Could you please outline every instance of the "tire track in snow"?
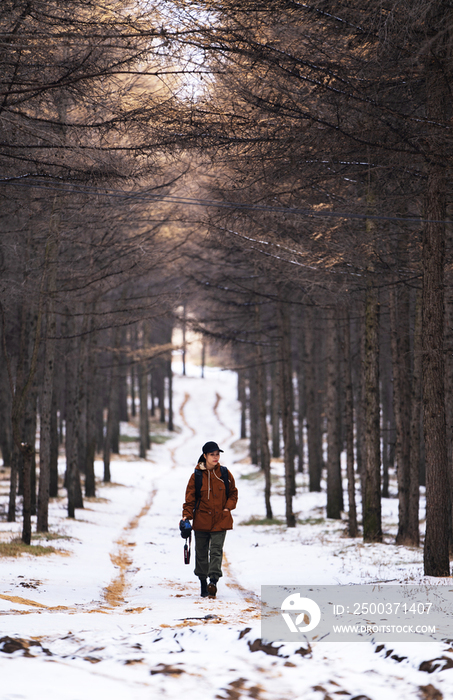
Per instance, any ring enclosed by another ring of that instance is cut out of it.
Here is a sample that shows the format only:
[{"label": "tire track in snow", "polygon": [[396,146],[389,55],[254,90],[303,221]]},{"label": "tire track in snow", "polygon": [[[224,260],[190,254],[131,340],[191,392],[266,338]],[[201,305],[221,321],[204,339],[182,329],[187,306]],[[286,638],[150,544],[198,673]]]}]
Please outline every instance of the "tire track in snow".
[{"label": "tire track in snow", "polygon": [[[154,489],[151,493],[148,500],[139,513],[133,517],[123,529],[122,535],[116,540],[117,550],[109,555],[114,566],[119,570],[117,575],[103,590],[103,596],[108,608],[104,605],[94,609],[90,607],[86,612],[93,613],[110,611],[125,603],[124,597],[129,586],[127,579],[127,573],[133,562],[132,553],[136,543],[128,541],[128,535],[136,529],[140,521],[149,511],[158,489]],[[0,594],[0,598],[20,605],[33,608],[33,612],[83,612],[83,608],[79,607],[61,605],[57,606],[51,606],[29,599],[12,595]],[[25,614],[22,610],[14,610],[7,614]],[[139,608],[126,612],[141,612]]]},{"label": "tire track in snow", "polygon": [[[230,563],[225,553],[223,554],[223,566],[228,578],[227,587],[233,590],[238,594],[239,600],[239,609],[237,613],[232,613],[231,606],[228,611],[217,610],[221,616],[216,622],[216,624],[229,624],[241,618],[252,619],[260,615],[260,600],[253,592],[244,588],[233,573]],[[220,426],[228,432],[230,437],[234,437],[234,431],[221,420],[218,409],[223,397],[216,391],[213,412],[216,419]],[[186,420],[184,409],[191,397],[187,392],[180,407],[179,412],[183,424],[191,431],[193,436],[196,436],[196,431]],[[175,453],[181,446],[177,446],[170,451],[174,468],[176,465]],[[177,583],[176,588],[179,596],[186,590],[185,586]],[[204,601],[203,607],[209,612],[212,608],[212,603]],[[184,620],[179,626],[195,625],[197,622]],[[214,602],[223,604],[224,602],[221,597]],[[246,622],[241,619],[240,622]]]},{"label": "tire track in snow", "polygon": [[[218,624],[229,624],[235,620],[232,618],[241,618],[245,617],[250,619],[260,615],[260,600],[253,592],[244,588],[233,573],[230,563],[225,553],[223,554],[223,567],[227,575],[228,579],[226,586],[236,592],[240,600],[238,613],[228,614],[226,610],[217,610],[222,616],[215,622]],[[216,391],[213,409],[213,413],[219,425],[228,432],[230,438],[234,436],[234,431],[224,423],[219,414],[218,409],[223,397]],[[184,398],[179,410],[179,415],[184,426],[190,430],[194,437],[198,432],[188,423],[185,414],[185,408],[188,402],[192,398],[189,393],[185,393]],[[176,446],[170,452],[173,463],[173,469],[177,465],[175,454],[181,446]],[[176,595],[180,595],[186,588],[177,583],[176,589],[180,592]],[[189,624],[197,624],[192,621],[183,621],[180,626],[186,626]],[[204,606],[208,612],[211,608],[211,604],[204,601]],[[222,604],[224,602],[221,598],[216,600]]]},{"label": "tire track in snow", "polygon": [[228,576],[229,581],[226,585],[230,588],[237,591],[249,607],[243,609],[243,612],[260,613],[260,598],[252,591],[245,589],[240,583],[233,572],[231,565],[227,557],[224,552],[223,559],[223,566]]},{"label": "tire track in snow", "polygon": [[[191,431],[193,436],[195,436],[196,432],[194,428],[190,426],[186,419],[184,410],[187,403],[191,398],[190,394],[186,392],[184,396],[184,399],[179,409],[179,414],[181,418],[182,423]],[[170,450],[170,454],[174,469],[177,465],[177,461],[175,456],[176,452],[181,446],[176,446]]]},{"label": "tire track in snow", "polygon": [[188,423],[186,419],[184,410],[186,405],[191,398],[190,394],[189,393],[185,393],[184,399],[180,407],[179,412],[182,421],[185,426],[191,431],[193,436],[197,435],[196,434],[196,430]]},{"label": "tire track in snow", "polygon": [[[117,548],[115,552],[110,554],[110,558],[114,566],[119,569],[117,576],[104,589],[103,594],[105,601],[111,610],[125,603],[124,596],[129,585],[126,576],[133,561],[132,555],[133,549],[136,545],[135,542],[128,541],[128,535],[137,528],[141,518],[148,513],[153,503],[157,491],[155,488],[151,493],[149,499],[138,514],[132,518],[123,530],[123,534],[116,540]],[[103,605],[98,611],[105,610]]]},{"label": "tire track in snow", "polygon": [[223,398],[220,394],[216,392],[216,401],[213,408],[214,415],[215,415],[217,420],[222,427],[226,429],[229,433],[229,437],[233,437],[234,435],[234,431],[222,421],[219,415],[218,411],[218,407]]}]

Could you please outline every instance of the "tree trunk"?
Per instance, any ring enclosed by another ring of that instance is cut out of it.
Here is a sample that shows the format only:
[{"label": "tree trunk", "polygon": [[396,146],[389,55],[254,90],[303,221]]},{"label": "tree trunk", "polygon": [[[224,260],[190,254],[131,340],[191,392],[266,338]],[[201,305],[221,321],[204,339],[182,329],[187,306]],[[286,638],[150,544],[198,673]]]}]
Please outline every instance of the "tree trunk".
[{"label": "tree trunk", "polygon": [[243,369],[239,369],[237,373],[238,383],[238,399],[241,405],[240,432],[240,438],[244,440],[247,436],[246,425],[246,408],[247,404],[246,389],[246,378],[245,373]]},{"label": "tree trunk", "polygon": [[119,341],[120,335],[119,328],[115,328],[112,332],[112,340],[111,375],[110,373],[108,400],[107,419],[104,444],[104,472],[103,481],[108,484],[111,480],[111,476],[110,463],[111,453],[114,447],[115,434],[117,430],[119,421]]},{"label": "tree trunk", "polygon": [[[103,453],[104,441],[104,397],[102,389],[98,384],[98,394],[96,398],[95,413],[95,424],[96,446],[96,452]],[[105,380],[104,376],[102,380]]]},{"label": "tree trunk", "polygon": [[165,409],[165,367],[162,358],[158,358],[155,362],[155,368],[153,372],[153,384],[156,379],[155,385],[156,384],[158,398],[159,408],[159,412],[160,416],[159,419],[160,423],[165,424],[166,420]]},{"label": "tree trunk", "polygon": [[201,352],[201,378],[204,378],[205,367],[206,357],[206,340],[204,336],[203,336],[201,341],[202,345]]},{"label": "tree trunk", "polygon": [[394,410],[396,429],[396,444],[398,495],[398,531],[396,539],[397,544],[406,544],[408,529],[409,509],[410,473],[410,437],[411,393],[410,331],[409,320],[409,289],[405,286],[398,291],[394,285],[389,288],[389,297],[393,375],[393,388]]},{"label": "tree trunk", "polygon": [[280,403],[278,394],[280,382],[279,371],[279,363],[277,359],[271,363],[271,411],[272,433],[272,457],[277,458],[281,457],[280,444],[280,411],[279,407]]},{"label": "tree trunk", "polygon": [[[391,332],[390,314],[386,312],[381,314],[380,323],[381,330],[380,337],[380,384],[381,390],[380,394],[381,412],[382,452],[382,481],[381,496],[384,498],[390,498],[389,487],[390,458],[393,447],[391,443],[393,436],[391,422],[393,419],[393,397],[392,354],[390,338]],[[388,296],[386,294],[384,304]]]},{"label": "tree trunk", "polygon": [[120,339],[121,351],[122,349],[119,365],[119,403],[118,412],[119,416],[118,437],[120,433],[120,422],[129,422],[128,401],[127,370],[127,342],[126,329],[122,328],[120,334]]},{"label": "tree trunk", "polygon": [[88,388],[87,377],[88,351],[89,337],[88,332],[90,321],[88,306],[85,304],[81,335],[79,341],[78,377],[77,378],[77,401],[76,420],[78,427],[78,446],[77,451],[78,467],[79,473],[86,474],[87,446],[87,394]]},{"label": "tree trunk", "polygon": [[[151,399],[150,416],[154,418],[156,409],[156,383],[155,376],[152,370],[149,375],[149,394]],[[139,390],[140,392],[140,387]],[[149,443],[148,446],[149,448]]]},{"label": "tree trunk", "polygon": [[351,339],[349,310],[345,309],[345,315],[343,341],[344,359],[344,386],[345,392],[344,421],[346,444],[347,477],[348,481],[348,533],[350,537],[358,537],[358,531],[355,492],[354,448],[354,419],[353,400],[351,348]]},{"label": "tree trunk", "polygon": [[261,333],[261,323],[259,306],[255,304],[256,354],[257,395],[259,416],[261,469],[263,470],[265,482],[264,493],[265,500],[266,518],[271,520],[273,516],[271,504],[271,472],[270,455],[267,426],[267,410],[266,406],[267,390],[265,378],[266,376],[263,363],[262,350],[260,343]]},{"label": "tree trunk", "polygon": [[12,368],[8,358],[8,354],[6,349],[5,324],[3,318],[3,355],[6,363],[9,367],[8,372],[9,376],[10,390],[12,395],[11,422],[13,437],[13,446],[8,511],[8,522],[16,522],[16,498],[19,476],[23,468],[23,456],[20,447],[23,437],[23,422],[24,416],[22,411],[15,410],[15,404],[17,404],[19,394],[22,390],[25,383],[25,372],[26,360],[25,356],[28,347],[26,323],[27,319],[25,303],[20,310],[20,329],[19,350],[16,371],[15,387],[12,382]]},{"label": "tree trunk", "polygon": [[22,460],[21,458],[21,454],[15,442],[13,443],[11,463],[10,484],[8,508],[7,522],[16,522],[16,498],[19,467]]},{"label": "tree trunk", "polygon": [[[37,523],[37,532],[49,532],[48,516],[49,498],[58,496],[58,452],[59,448],[57,387],[61,390],[61,384],[57,385],[56,361],[57,339],[57,318],[56,314],[57,302],[56,298],[57,288],[61,218],[63,202],[60,196],[55,194],[49,225],[49,235],[47,241],[46,257],[49,267],[47,279],[46,312],[46,335],[44,351],[44,373],[41,394],[40,417],[40,468]],[[66,121],[66,105],[63,101],[59,101],[58,108],[63,123]],[[62,140],[65,141],[65,128],[62,126]]]},{"label": "tree trunk", "polygon": [[47,294],[46,333],[44,356],[44,372],[42,384],[40,407],[40,441],[39,460],[40,466],[37,525],[38,532],[48,532],[48,510],[50,491],[52,424],[52,409],[54,393],[55,372],[56,334],[56,304],[55,299],[57,275],[58,241],[58,233],[59,221],[57,219],[51,223],[51,232],[55,235],[48,241],[51,248],[49,252],[52,263],[49,274]]},{"label": "tree trunk", "polygon": [[415,308],[414,341],[413,356],[414,354],[412,389],[410,439],[410,482],[408,528],[408,542],[414,546],[419,546],[419,489],[421,433],[421,411],[422,389],[422,295],[421,290],[417,290]]},{"label": "tree trunk", "polygon": [[327,508],[326,513],[328,518],[341,519],[343,504],[341,474],[340,451],[339,396],[339,368],[338,364],[339,352],[337,318],[336,309],[330,309],[326,311],[327,318],[326,331],[326,348],[327,378],[326,401],[327,427]]},{"label": "tree trunk", "polygon": [[23,498],[23,522],[22,541],[26,544],[30,544],[31,538],[31,515],[36,515],[36,458],[35,447],[36,443],[37,407],[37,390],[34,380],[35,371],[32,377],[32,363],[33,345],[36,341],[38,330],[38,316],[36,307],[32,305],[29,309],[27,315],[27,346],[24,364],[24,370],[27,381],[26,399],[23,403],[22,412],[22,424],[23,436],[19,446],[22,457],[21,464],[23,468],[19,472],[19,492]]},{"label": "tree trunk", "polygon": [[[453,300],[451,296],[449,280],[446,280],[445,309],[444,351],[445,371],[445,400],[446,422],[447,460],[451,482],[450,487],[450,492],[453,487],[453,381]],[[452,512],[450,518],[450,525],[449,542],[450,554],[453,553],[453,499],[451,500]]]},{"label": "tree trunk", "polygon": [[365,494],[363,506],[363,537],[366,542],[382,542],[381,507],[380,478],[380,417],[379,394],[379,306],[378,291],[369,283],[367,288],[365,314],[365,346],[364,369],[365,397]]},{"label": "tree trunk", "polygon": [[[28,477],[30,481],[29,487],[30,505],[30,514],[36,516],[36,441],[37,419],[37,386],[33,383],[29,391],[24,414],[24,431],[25,443],[31,447],[31,456],[29,462],[29,468]],[[29,449],[25,452],[28,456]]]},{"label": "tree trunk", "polygon": [[303,324],[298,335],[298,350],[297,373],[297,391],[298,401],[297,405],[298,427],[297,447],[298,453],[298,472],[304,472],[304,423],[306,414],[305,363],[304,340]]},{"label": "tree trunk", "polygon": [[254,364],[249,367],[249,409],[250,433],[250,456],[252,464],[258,465],[260,462],[259,447],[259,412],[257,396],[257,376],[256,367]]},{"label": "tree trunk", "polygon": [[68,495],[68,517],[75,518],[75,508],[83,508],[83,502],[78,465],[78,434],[77,405],[78,394],[77,387],[79,354],[78,345],[78,339],[76,335],[76,325],[70,315],[70,311],[67,307],[68,323],[68,351],[66,361],[66,438],[65,442],[66,454],[66,470],[65,483]]},{"label": "tree trunk", "polygon": [[12,455],[11,413],[11,396],[5,360],[0,345],[0,444],[4,467],[11,467]]},{"label": "tree trunk", "polygon": [[172,354],[170,350],[169,355],[167,362],[168,390],[168,431],[174,431],[173,404],[173,384],[172,361]]},{"label": "tree trunk", "polygon": [[391,404],[393,399],[391,372],[391,362],[390,353],[388,352],[387,343],[383,343],[381,349],[381,366],[380,370],[381,382],[382,429],[382,498],[389,498],[389,481],[390,461],[391,447],[390,443],[391,435],[391,417],[393,413]]},{"label": "tree trunk", "polygon": [[87,421],[86,426],[86,457],[85,480],[85,496],[94,498],[96,494],[95,470],[94,466],[96,447],[96,421],[97,403],[99,400],[99,394],[97,366],[96,358],[97,338],[94,327],[94,303],[91,309],[91,325],[87,348],[87,373],[86,416]]},{"label": "tree trunk", "polygon": [[[135,418],[137,414],[136,407],[136,364],[133,359],[130,366],[130,388],[131,410],[131,414],[132,418]],[[137,340],[137,327],[138,326],[134,325],[130,332],[129,337],[129,349],[132,357],[134,357],[134,354],[138,347]]]},{"label": "tree trunk", "polygon": [[182,332],[182,352],[183,376],[186,376],[186,304],[183,304],[183,309]]},{"label": "tree trunk", "polygon": [[59,446],[58,425],[57,394],[55,385],[54,383],[51,409],[50,424],[50,459],[49,464],[50,468],[49,491],[49,497],[58,497],[58,458]]},{"label": "tree trunk", "polygon": [[35,453],[34,446],[24,442],[22,450],[23,458],[23,474],[24,472],[23,482],[24,486],[23,491],[23,514],[22,537],[22,542],[25,544],[30,545],[31,541],[31,507],[32,503],[31,490],[31,476],[32,464]]},{"label": "tree trunk", "polygon": [[[140,449],[139,454],[140,458],[146,459],[147,451],[149,448],[149,428],[148,405],[148,364],[146,360],[141,359],[138,366],[139,390],[140,411],[139,414],[140,420],[139,425],[140,431]],[[146,324],[143,324],[143,328],[141,330],[141,346],[142,352],[144,352],[146,336]]]},{"label": "tree trunk", "polygon": [[321,492],[321,479],[323,466],[321,416],[319,396],[318,374],[317,367],[319,352],[316,341],[317,335],[314,328],[313,308],[309,308],[305,316],[305,347],[306,391],[307,432],[308,454],[309,486],[309,490],[313,492]]},{"label": "tree trunk", "polygon": [[356,433],[355,437],[356,455],[356,462],[357,472],[360,478],[362,513],[365,496],[365,477],[366,473],[364,457],[365,453],[365,385],[364,378],[365,356],[365,323],[363,323],[363,319],[365,304],[360,300],[356,308],[355,319],[351,321],[352,339],[355,350],[356,361],[352,363],[352,369],[354,401],[357,408],[355,414],[355,421]]},{"label": "tree trunk", "polygon": [[429,121],[427,182],[424,204],[423,253],[423,311],[422,336],[423,406],[426,471],[426,528],[424,552],[424,572],[426,576],[449,576],[449,538],[451,507],[450,488],[446,487],[451,483],[447,459],[445,403],[444,332],[444,306],[445,224],[447,188],[444,138],[437,136],[438,125],[451,118],[451,99],[449,78],[450,48],[445,45],[450,39],[448,31],[437,34],[446,19],[451,20],[450,11],[441,4],[433,8],[430,18],[434,25],[432,29],[434,35],[441,38],[430,43],[425,65],[426,77],[426,116]]},{"label": "tree trunk", "polygon": [[293,407],[294,403],[293,396],[290,324],[290,305],[281,299],[278,305],[280,333],[280,374],[281,378],[280,387],[281,409],[283,429],[285,474],[285,506],[287,527],[295,527],[296,521],[291,500],[295,494],[295,469],[294,465],[295,443],[293,416]]},{"label": "tree trunk", "polygon": [[135,367],[135,363],[132,362],[130,370],[130,388],[131,410],[131,417],[134,418],[136,417],[136,380]]},{"label": "tree trunk", "polygon": [[[443,356],[444,292],[443,282],[444,266],[444,224],[428,223],[425,227],[423,246],[423,322],[422,326],[423,344],[423,406],[426,473],[426,529],[424,555],[424,572],[426,576],[449,576],[449,554],[450,494],[446,485],[450,483],[447,456],[444,390],[444,360]],[[443,174],[433,167],[429,175],[429,192],[431,196],[427,197],[426,210],[426,218],[434,220],[443,220],[445,211],[445,198],[441,196],[444,188]]]}]

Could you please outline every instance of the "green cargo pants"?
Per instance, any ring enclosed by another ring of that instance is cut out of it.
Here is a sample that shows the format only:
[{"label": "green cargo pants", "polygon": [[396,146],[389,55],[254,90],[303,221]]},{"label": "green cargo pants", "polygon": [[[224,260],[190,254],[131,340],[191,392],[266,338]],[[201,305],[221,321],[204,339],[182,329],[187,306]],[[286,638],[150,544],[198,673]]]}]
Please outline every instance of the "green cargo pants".
[{"label": "green cargo pants", "polygon": [[223,576],[221,567],[223,555],[223,547],[226,535],[226,531],[211,532],[195,531],[195,543],[196,547],[195,558],[195,567],[194,571],[195,575],[201,579],[205,579],[209,578],[217,581]]}]

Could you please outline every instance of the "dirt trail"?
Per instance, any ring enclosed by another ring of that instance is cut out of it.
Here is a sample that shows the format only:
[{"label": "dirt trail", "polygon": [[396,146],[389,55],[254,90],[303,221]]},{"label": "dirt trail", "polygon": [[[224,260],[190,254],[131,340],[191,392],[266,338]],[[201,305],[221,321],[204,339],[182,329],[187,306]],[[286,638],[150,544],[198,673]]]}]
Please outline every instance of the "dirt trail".
[{"label": "dirt trail", "polygon": [[[236,591],[242,601],[239,605],[239,610],[222,600],[221,596],[214,601],[197,601],[203,609],[210,613],[214,608],[219,617],[209,622],[213,624],[229,624],[255,618],[260,616],[260,600],[253,592],[246,589],[241,585],[235,574],[226,554],[224,552],[223,561],[223,568],[226,575],[223,580],[228,588]],[[229,433],[229,437],[234,436],[234,431],[221,420],[218,409],[223,397],[216,391],[213,412],[219,425]],[[191,397],[187,392],[179,410],[182,423],[196,436],[196,431],[186,419],[185,408]],[[175,596],[180,597],[198,595],[198,585],[188,594],[186,585],[178,584],[172,584],[176,591]],[[207,624],[204,618],[199,621],[194,619],[182,620],[178,627],[193,626],[200,624]],[[177,464],[175,453],[179,449],[177,445],[170,452],[174,468]],[[164,623],[161,627],[168,627]],[[194,551],[191,556],[195,556]]]},{"label": "dirt trail", "polygon": [[[247,590],[242,586],[233,572],[231,565],[227,557],[224,552],[223,561],[223,567],[228,577],[227,586],[232,589],[237,590],[244,600],[250,607],[244,609],[244,612],[259,612],[259,598],[252,592]],[[230,437],[234,437],[234,431],[222,421],[219,415],[218,408],[223,398],[217,391],[216,396],[216,400],[213,409],[213,411],[219,424],[230,433]]]},{"label": "dirt trail", "polygon": [[[186,419],[184,410],[187,403],[191,397],[189,393],[185,393],[183,401],[179,409],[179,413],[182,423],[191,431],[193,436],[195,436],[196,432],[194,428],[190,426]],[[173,468],[177,467],[177,461],[175,456],[176,452],[179,448],[179,446],[175,446],[170,450],[170,454],[172,461]]]},{"label": "dirt trail", "polygon": [[[128,535],[136,529],[141,519],[150,511],[156,492],[156,488],[150,495],[149,499],[138,514],[133,517],[123,529],[123,533],[116,541],[117,549],[109,555],[113,564],[119,571],[108,586],[103,589],[103,596],[106,604],[95,609],[91,608],[85,611],[90,613],[111,611],[125,603],[125,595],[129,585],[127,579],[128,568],[132,566],[133,561],[132,556],[135,543],[128,540]],[[81,608],[72,606],[52,606],[30,599],[12,595],[0,594],[0,598],[23,606],[35,608],[48,612],[81,612]],[[11,614],[25,614],[22,610],[11,611]],[[139,612],[141,609],[132,609],[125,612]]]},{"label": "dirt trail", "polygon": [[186,406],[186,405],[191,398],[190,394],[186,393],[185,394],[184,399],[181,405],[179,410],[179,414],[184,425],[191,431],[193,436],[197,435],[196,434],[196,430],[188,423],[186,419],[184,410]]},{"label": "dirt trail", "polygon": [[234,573],[227,557],[224,552],[223,559],[223,568],[228,578],[227,586],[232,589],[238,591],[246,603],[253,607],[246,609],[249,611],[260,611],[260,598],[253,592],[244,588],[240,583]]},{"label": "dirt trail", "polygon": [[[104,598],[109,608],[114,608],[124,604],[125,602],[124,598],[128,585],[126,578],[127,570],[133,564],[132,553],[136,543],[128,541],[128,535],[137,528],[140,519],[148,513],[158,490],[154,489],[151,494],[147,502],[143,507],[138,515],[134,516],[131,520],[125,527],[121,536],[115,543],[118,547],[116,551],[110,554],[111,561],[119,570],[118,574],[104,590]],[[101,610],[106,608],[102,605]]]},{"label": "dirt trail", "polygon": [[[115,575],[107,586],[102,591],[103,602],[96,607],[88,606],[83,612],[90,613],[110,613],[125,605],[127,592],[129,588],[128,573],[132,573],[134,554],[136,544],[133,540],[133,533],[137,528],[142,518],[147,515],[153,503],[157,490],[153,489],[147,501],[138,514],[134,515],[123,529],[120,535],[114,544],[114,548],[110,555],[110,559],[116,570]],[[251,618],[260,614],[259,600],[254,593],[246,589],[241,585],[227,556],[224,553],[223,567],[226,575],[224,580],[227,587],[237,592],[242,601],[239,605],[239,610],[223,610],[224,602],[220,597],[216,602],[222,616],[217,622],[232,622],[234,618],[245,616]],[[42,611],[51,612],[64,611],[69,613],[77,611],[82,612],[81,606],[50,606],[28,598],[23,598],[19,596],[0,594],[0,598],[32,609],[36,612]],[[197,432],[189,423],[185,414],[185,409],[191,397],[187,392],[179,408],[179,414],[182,422],[189,431],[195,436]],[[218,409],[223,396],[216,392],[213,412],[219,425],[233,437],[233,431],[221,420]],[[196,595],[195,590],[188,593],[186,587],[176,584],[177,595]],[[176,452],[181,446],[177,445],[169,451],[175,469],[177,465]],[[125,608],[124,612],[140,612],[143,608],[129,609]],[[30,611],[17,611],[13,614],[23,614]],[[138,569],[134,568],[133,573]]]},{"label": "dirt trail", "polygon": [[213,410],[217,420],[221,426],[229,432],[231,438],[234,436],[234,431],[222,421],[219,415],[218,411],[218,407],[223,397],[217,393],[216,394],[216,401],[214,405]]},{"label": "dirt trail", "polygon": [[[19,596],[0,594],[0,598],[17,604],[33,607],[44,609],[48,611],[67,611],[72,609],[66,606],[47,606],[46,604],[42,603],[29,599],[24,598]],[[19,615],[20,613],[23,611],[19,611]]]}]

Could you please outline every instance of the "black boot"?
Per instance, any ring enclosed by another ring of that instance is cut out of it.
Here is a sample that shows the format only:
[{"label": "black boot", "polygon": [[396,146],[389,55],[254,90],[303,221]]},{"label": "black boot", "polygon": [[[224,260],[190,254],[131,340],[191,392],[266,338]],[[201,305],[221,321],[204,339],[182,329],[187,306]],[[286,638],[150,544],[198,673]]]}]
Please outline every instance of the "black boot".
[{"label": "black boot", "polygon": [[208,591],[207,580],[205,579],[200,579],[201,587],[201,597],[208,597]]},{"label": "black boot", "polygon": [[216,597],[217,589],[216,585],[217,581],[217,579],[210,579],[210,583],[208,584],[207,589],[209,597],[214,598]]}]

